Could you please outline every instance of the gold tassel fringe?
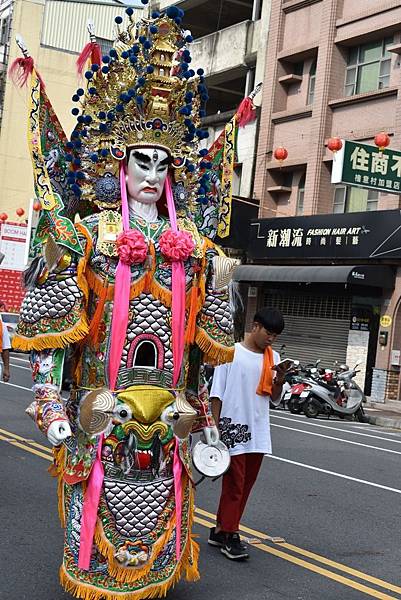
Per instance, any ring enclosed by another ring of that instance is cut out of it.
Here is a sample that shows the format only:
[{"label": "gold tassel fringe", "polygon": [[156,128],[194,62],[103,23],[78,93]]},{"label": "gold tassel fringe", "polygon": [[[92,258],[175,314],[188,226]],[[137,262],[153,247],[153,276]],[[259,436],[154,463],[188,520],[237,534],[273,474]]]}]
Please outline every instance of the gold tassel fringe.
[{"label": "gold tassel fringe", "polygon": [[234,355],[234,346],[226,347],[212,339],[204,330],[198,327],[195,338],[195,342],[204,354],[204,362],[214,365],[230,362],[232,362]]},{"label": "gold tassel fringe", "polygon": [[16,334],[12,341],[12,345],[13,349],[20,350],[27,352],[33,350],[41,351],[50,348],[63,348],[70,344],[78,342],[86,336],[89,330],[87,319],[85,314],[82,314],[79,321],[69,330],[66,330],[62,332],[56,332],[43,334],[39,334],[32,338],[29,338]]}]

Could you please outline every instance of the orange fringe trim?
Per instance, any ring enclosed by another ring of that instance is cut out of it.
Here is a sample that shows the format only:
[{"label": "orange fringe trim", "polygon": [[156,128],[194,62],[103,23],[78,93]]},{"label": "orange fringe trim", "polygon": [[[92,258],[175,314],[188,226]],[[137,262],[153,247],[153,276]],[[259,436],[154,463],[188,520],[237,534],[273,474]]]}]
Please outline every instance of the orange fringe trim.
[{"label": "orange fringe trim", "polygon": [[199,289],[197,281],[192,287],[190,294],[190,302],[189,313],[187,322],[187,326],[185,334],[185,344],[189,345],[194,343],[195,338],[196,324],[196,320],[199,309],[199,303],[198,301]]},{"label": "orange fringe trim", "polygon": [[199,546],[190,536],[185,553],[180,562],[173,576],[165,584],[157,584],[127,593],[112,592],[105,589],[101,589],[89,584],[79,582],[71,578],[67,573],[63,564],[60,568],[59,576],[61,584],[66,591],[75,597],[84,600],[141,600],[165,597],[170,589],[175,586],[182,577],[185,570],[185,578],[189,583],[199,579],[198,563],[199,555]]},{"label": "orange fringe trim", "polygon": [[48,472],[54,477],[58,478],[57,492],[58,500],[58,511],[61,527],[65,529],[65,521],[64,498],[64,484],[63,477],[65,465],[66,457],[66,449],[64,445],[59,446],[61,447],[53,447],[52,450],[54,460],[54,464],[49,467]]},{"label": "orange fringe trim", "polygon": [[56,332],[44,334],[39,334],[32,338],[27,338],[18,334],[14,336],[12,343],[12,348],[27,352],[31,350],[41,351],[50,348],[63,348],[72,343],[78,342],[86,336],[89,330],[87,319],[85,314],[82,314],[80,320],[69,330],[65,330],[62,332]]},{"label": "orange fringe trim", "polygon": [[230,362],[232,362],[234,355],[234,346],[226,347],[212,339],[204,330],[197,327],[195,342],[204,354],[204,362],[214,365]]}]

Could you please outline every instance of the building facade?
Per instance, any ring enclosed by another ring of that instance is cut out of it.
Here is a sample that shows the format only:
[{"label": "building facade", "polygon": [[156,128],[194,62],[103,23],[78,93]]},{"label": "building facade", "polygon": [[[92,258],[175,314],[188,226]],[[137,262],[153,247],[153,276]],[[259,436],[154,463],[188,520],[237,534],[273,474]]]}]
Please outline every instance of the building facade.
[{"label": "building facade", "polygon": [[[203,126],[208,128],[209,132],[208,146],[219,135],[245,96],[249,95],[258,83],[262,82],[265,68],[266,48],[272,0],[229,0],[217,3],[212,0],[183,0],[175,3],[170,0],[161,0],[151,3],[152,8],[164,9],[173,3],[185,11],[183,26],[190,31],[194,39],[191,45],[192,62],[191,67],[204,69],[209,98],[206,107],[207,114],[203,120]],[[254,195],[254,180],[256,160],[256,145],[259,122],[259,117],[254,122],[239,130],[237,149],[237,161],[235,165],[233,182],[234,212],[242,215]],[[253,100],[259,115],[262,96],[260,92]],[[256,214],[258,209],[251,207]]]},{"label": "building facade", "polygon": [[[33,194],[32,168],[27,146],[27,130],[28,96],[26,90],[17,88],[7,77],[8,67],[21,53],[15,41],[16,34],[21,34],[30,53],[34,58],[36,67],[44,79],[48,96],[68,137],[75,125],[76,120],[71,113],[72,104],[71,97],[80,84],[76,71],[76,59],[84,46],[88,41],[87,22],[89,18],[94,22],[99,42],[113,38],[114,16],[123,15],[127,4],[119,0],[2,0],[0,4],[0,179],[2,183],[0,191],[0,207],[10,218],[15,220],[15,209],[22,207],[26,212]],[[143,11],[138,7],[138,15]]]},{"label": "building facade", "polygon": [[[393,0],[355,2],[351,0],[278,0],[272,3],[266,57],[261,116],[255,175],[254,195],[260,204],[259,219],[251,228],[249,261],[268,268],[252,275],[252,266],[241,273],[240,280],[248,284],[248,318],[259,304],[274,304],[282,308],[287,322],[284,342],[291,357],[307,361],[322,358],[328,367],[334,361],[361,362],[360,380],[373,401],[400,400],[401,295],[401,241],[398,237],[401,173],[395,172],[397,180],[391,190],[385,176],[379,173],[373,179],[357,175],[354,182],[331,184],[332,166],[340,158],[326,147],[332,136],[372,145],[376,134],[383,131],[390,135],[390,148],[401,149],[401,27],[401,2]],[[288,150],[288,158],[282,162],[274,159],[274,150],[281,145]],[[378,252],[389,239],[394,242],[389,250]],[[378,241],[372,232],[388,232]],[[298,277],[292,270],[297,265]],[[369,275],[362,269],[371,268]]]}]

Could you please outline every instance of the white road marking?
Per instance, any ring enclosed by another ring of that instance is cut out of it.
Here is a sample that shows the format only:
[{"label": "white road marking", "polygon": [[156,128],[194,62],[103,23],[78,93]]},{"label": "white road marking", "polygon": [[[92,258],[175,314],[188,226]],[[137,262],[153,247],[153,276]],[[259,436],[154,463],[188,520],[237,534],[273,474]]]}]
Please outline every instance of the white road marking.
[{"label": "white road marking", "polygon": [[356,478],[346,475],[324,469],[280,457],[266,454],[265,457],[287,463],[304,468],[324,473],[330,475],[338,477],[344,479],[367,485],[396,493],[401,494],[401,489],[394,488],[365,480]]},{"label": "white road marking", "polygon": [[31,392],[32,392],[32,388],[30,388],[24,387],[19,385],[6,382],[0,381],[0,384],[7,385],[5,386],[10,386],[25,390]]},{"label": "white road marking", "polygon": [[27,367],[20,365],[13,364],[11,361],[10,366],[12,367],[26,370],[31,371],[33,370],[29,367]]},{"label": "white road marking", "polygon": [[292,431],[294,431],[309,435],[320,437],[333,440],[339,442],[360,446],[366,448],[372,449],[385,452],[397,454],[401,455],[401,451],[397,451],[361,443],[336,437],[313,432],[311,432],[300,429],[272,423],[271,426],[274,427],[283,428]]},{"label": "white road marking", "polygon": [[[351,434],[356,435],[367,437],[371,437],[375,439],[380,439],[386,441],[390,443],[400,443],[401,445],[401,440],[392,440],[383,437],[365,433],[353,431],[349,429],[344,429],[332,426],[324,425],[317,423],[311,422],[309,419],[305,424],[315,427],[323,428],[335,431],[343,432]],[[274,415],[275,418],[288,421],[295,421],[291,418]],[[391,435],[396,435],[395,433]]]},{"label": "white road marking", "polygon": [[14,360],[26,363],[26,364],[30,364],[30,363],[29,359],[25,359],[15,356],[11,354],[10,357],[13,361]]}]

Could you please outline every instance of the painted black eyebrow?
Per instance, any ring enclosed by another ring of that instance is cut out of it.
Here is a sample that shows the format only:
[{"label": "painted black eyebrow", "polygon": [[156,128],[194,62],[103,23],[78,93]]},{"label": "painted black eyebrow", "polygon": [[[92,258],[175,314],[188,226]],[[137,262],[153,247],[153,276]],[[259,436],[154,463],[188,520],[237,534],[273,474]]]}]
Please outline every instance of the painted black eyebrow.
[{"label": "painted black eyebrow", "polygon": [[160,162],[160,165],[163,166],[170,165],[171,161],[171,160],[170,156],[168,156]]},{"label": "painted black eyebrow", "polygon": [[140,153],[142,152],[136,151],[134,149],[133,153],[135,158],[140,161],[145,163],[149,163],[151,162],[151,158],[147,155]]}]

